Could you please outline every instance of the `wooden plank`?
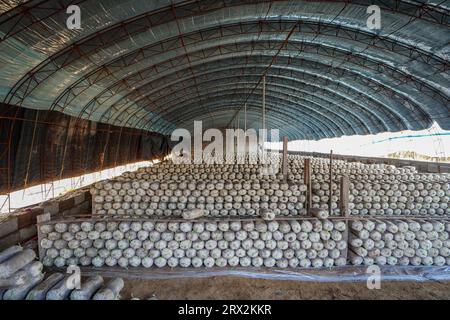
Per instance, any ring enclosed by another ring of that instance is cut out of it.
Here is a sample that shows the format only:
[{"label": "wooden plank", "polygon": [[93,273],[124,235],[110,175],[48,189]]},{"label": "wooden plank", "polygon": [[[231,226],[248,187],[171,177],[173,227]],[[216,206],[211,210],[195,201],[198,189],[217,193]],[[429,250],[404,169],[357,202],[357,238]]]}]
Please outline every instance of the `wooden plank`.
[{"label": "wooden plank", "polygon": [[[279,279],[285,277],[289,280],[296,276],[303,277],[303,280],[311,281],[315,276],[324,277],[328,275],[332,277],[356,274],[363,274],[368,266],[349,266],[326,268],[315,268],[311,267],[307,268],[283,268],[283,273],[276,267],[270,268],[262,267],[255,270],[251,268],[238,266],[233,268],[227,267],[198,268],[190,267],[187,268],[179,267],[172,268],[168,267],[159,268],[155,266],[149,268],[139,267],[130,267],[127,269],[117,266],[113,267],[90,267],[81,267],[81,274],[85,276],[100,275],[107,278],[111,278],[120,277],[124,279],[132,279],[147,280],[156,279],[193,278],[198,278],[228,276],[250,277],[254,277],[256,272],[260,278],[274,279],[274,277]],[[52,273],[57,272],[66,273],[66,268],[49,267],[45,269]]]},{"label": "wooden plank", "polygon": [[76,206],[79,205],[84,202],[87,197],[86,198],[86,194],[88,191],[84,192],[82,192],[78,194],[73,197],[74,201],[74,205]]},{"label": "wooden plank", "polygon": [[340,209],[341,215],[346,217],[349,216],[349,179],[347,175],[341,177],[340,184]]},{"label": "wooden plank", "polygon": [[8,235],[17,231],[18,229],[18,221],[17,217],[11,217],[13,216],[6,218],[6,220],[0,222],[0,238]]},{"label": "wooden plank", "polygon": [[333,192],[332,188],[333,174],[332,168],[333,160],[333,150],[331,150],[330,153],[329,173],[329,199],[328,203],[329,209],[329,214],[331,217],[332,213],[332,198]]},{"label": "wooden plank", "polygon": [[51,215],[55,215],[59,213],[59,202],[55,199],[50,201],[42,203],[41,206],[42,207],[44,212],[46,213],[50,213]]},{"label": "wooden plank", "polygon": [[20,229],[19,230],[19,239],[21,243],[29,240],[36,237],[37,233],[37,231],[36,224],[24,228]]},{"label": "wooden plank", "polygon": [[283,152],[282,169],[283,177],[285,182],[287,181],[288,173],[288,138],[289,137],[285,136],[283,138]]},{"label": "wooden plank", "polygon": [[347,244],[345,249],[343,253],[342,254],[343,256],[346,260],[346,265],[350,265],[349,256],[348,251],[349,253],[350,239],[350,229],[349,231],[350,225],[348,218],[346,221],[345,219],[346,228],[343,235],[343,239],[345,240]]},{"label": "wooden plank", "polygon": [[36,225],[36,217],[39,215],[44,213],[44,212],[43,208],[38,206],[39,207],[25,208],[13,215],[18,218],[18,228],[21,229],[32,225]]},{"label": "wooden plank", "polygon": [[69,197],[69,198],[61,200],[58,205],[59,205],[59,212],[63,212],[72,208],[75,206],[74,198],[73,197]]},{"label": "wooden plank", "polygon": [[6,235],[5,237],[0,238],[0,251],[4,250],[14,245],[16,245],[20,243],[20,235],[18,231]]},{"label": "wooden plank", "polygon": [[[212,218],[207,218],[190,220],[186,220],[179,218],[174,219],[149,218],[128,218],[112,217],[105,219],[106,218],[87,216],[78,216],[76,217],[72,216],[70,217],[66,217],[59,219],[52,219],[51,221],[47,221],[40,224],[38,226],[45,224],[68,223],[79,223],[87,221],[95,223],[96,222],[143,222],[150,221],[155,223],[160,222],[204,222],[202,223],[211,222],[244,222],[248,221],[257,222],[263,222],[264,220],[258,217],[246,217]],[[304,215],[297,216],[277,216],[274,221],[295,221],[314,220],[318,220],[318,218]],[[326,219],[330,220],[345,220],[345,218],[340,216],[334,216]]]},{"label": "wooden plank", "polygon": [[[79,223],[84,221],[95,222],[108,222],[113,221],[118,222],[127,221],[146,222],[144,221],[161,222],[218,222],[223,221],[227,222],[240,221],[242,222],[247,221],[251,221],[255,222],[264,220],[259,217],[247,217],[231,216],[226,218],[222,217],[216,217],[188,220],[183,219],[179,217],[171,218],[150,217],[146,218],[138,217],[131,217],[111,216],[107,217],[103,216],[79,215],[81,216],[73,216],[53,219],[48,221],[38,222],[38,234],[39,232],[39,226],[43,224],[54,224],[59,222],[70,223]],[[419,216],[354,216],[351,215],[347,216],[332,216],[327,218],[327,220],[336,221],[341,220],[345,221],[368,220],[378,219],[381,220],[391,220],[420,221],[426,220],[427,221],[449,221],[450,217],[440,216],[427,217]],[[315,220],[319,218],[303,215],[296,216],[277,216],[275,220],[278,221],[292,221]]]},{"label": "wooden plank", "polygon": [[308,213],[312,206],[312,200],[311,181],[311,160],[308,158],[304,160],[304,182],[307,186],[305,207]]}]

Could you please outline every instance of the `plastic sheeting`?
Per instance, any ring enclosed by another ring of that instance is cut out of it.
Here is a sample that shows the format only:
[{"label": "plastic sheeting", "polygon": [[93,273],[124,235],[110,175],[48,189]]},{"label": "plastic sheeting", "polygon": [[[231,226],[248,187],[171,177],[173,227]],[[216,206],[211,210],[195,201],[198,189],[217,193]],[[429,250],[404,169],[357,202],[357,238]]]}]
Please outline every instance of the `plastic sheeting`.
[{"label": "plastic sheeting", "polygon": [[[119,277],[139,279],[162,279],[185,278],[195,278],[221,276],[229,276],[266,279],[325,282],[356,281],[367,281],[370,276],[380,276],[380,281],[432,281],[450,280],[450,265],[427,265],[416,266],[412,265],[351,265],[347,250],[342,253],[347,262],[345,266],[322,267],[318,268],[310,267],[306,268],[300,267],[293,268],[261,267],[243,267],[239,266],[233,267],[190,267],[184,268],[179,266],[172,268],[166,266],[161,268],[154,266],[149,268],[139,267],[122,268],[118,266],[110,267],[105,266],[101,267],[81,267],[83,274],[87,275],[98,272],[107,277]],[[42,222],[37,225],[38,229],[44,225],[50,225],[60,223],[75,223],[104,221],[106,216],[86,215],[59,218]],[[155,218],[141,217],[135,218],[113,217],[109,216],[108,221],[117,223],[124,222],[139,222],[150,221],[154,223],[161,222],[176,222],[187,221],[177,217]],[[411,221],[416,220],[410,216],[398,216],[394,217],[372,216],[371,218],[379,220],[400,220]],[[307,219],[318,220],[310,216],[294,216],[292,217],[278,217],[275,221],[301,221]],[[330,217],[329,220],[338,220],[350,222],[354,219],[367,220],[366,216],[358,217]],[[256,221],[261,218],[239,217],[229,217],[226,221]],[[223,221],[223,218],[200,218],[192,221],[202,223],[209,221]],[[349,233],[346,232],[342,239],[347,242],[347,248],[351,248]],[[421,217],[420,220],[437,221],[443,218],[429,217]],[[40,251],[45,250],[40,247]]]},{"label": "plastic sheeting", "polygon": [[[450,129],[450,86],[449,77],[450,9],[445,3],[433,1],[420,2],[395,0],[385,1],[258,1],[254,0],[200,1],[179,1],[97,0],[61,1],[52,0],[42,2],[32,1],[12,9],[18,1],[8,1],[0,9],[5,11],[0,20],[0,100],[34,109],[57,110],[73,116],[110,124],[159,132],[165,134],[196,119],[205,120],[204,128],[227,126],[248,101],[248,122],[258,129],[260,122],[261,91],[252,89],[274,56],[279,55],[268,72],[267,93],[267,128],[279,128],[292,139],[317,139],[345,135],[424,129],[436,120],[443,129]],[[82,30],[67,30],[65,8],[70,3],[79,5],[82,15]],[[367,7],[374,3],[381,7],[381,30],[372,30],[367,27]],[[234,68],[234,74],[221,71]],[[27,16],[20,10],[27,6]]]},{"label": "plastic sheeting", "polygon": [[[303,281],[325,282],[358,281],[367,281],[369,276],[373,276],[373,273],[369,273],[366,266],[342,266],[344,267],[322,268],[301,268],[293,269],[259,268],[247,268],[237,267],[232,269],[228,268],[178,268],[174,269],[166,268],[154,268],[150,269],[140,268],[130,268],[126,270],[121,270],[118,268],[82,268],[82,274],[87,275],[96,274],[100,273],[104,275],[113,276],[121,276],[125,278],[144,279],[162,279],[185,278],[198,278],[220,276],[229,276],[262,279]],[[380,266],[380,281],[446,281],[450,280],[450,266],[439,267],[431,266],[422,266],[418,267],[410,266]]]},{"label": "plastic sheeting", "polygon": [[137,161],[161,158],[169,153],[169,149],[166,137],[156,133],[151,133],[140,130],[113,126],[75,118],[53,111],[39,111],[0,104],[0,192],[5,193],[31,186],[93,172]]}]

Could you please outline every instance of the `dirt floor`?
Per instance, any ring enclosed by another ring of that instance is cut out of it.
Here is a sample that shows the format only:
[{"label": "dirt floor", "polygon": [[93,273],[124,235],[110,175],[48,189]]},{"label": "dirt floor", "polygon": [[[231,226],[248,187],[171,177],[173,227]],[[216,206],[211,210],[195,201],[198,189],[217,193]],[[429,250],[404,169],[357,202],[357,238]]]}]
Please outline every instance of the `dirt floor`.
[{"label": "dirt floor", "polygon": [[264,299],[273,300],[292,299],[296,300],[303,299],[450,299],[450,282],[382,282],[380,290],[368,290],[365,282],[318,283],[280,280],[271,280],[229,277],[211,277],[207,278],[156,280],[126,280],[125,287],[121,294],[123,299],[129,299],[135,297],[142,299],[178,299],[182,300],[211,299]]}]

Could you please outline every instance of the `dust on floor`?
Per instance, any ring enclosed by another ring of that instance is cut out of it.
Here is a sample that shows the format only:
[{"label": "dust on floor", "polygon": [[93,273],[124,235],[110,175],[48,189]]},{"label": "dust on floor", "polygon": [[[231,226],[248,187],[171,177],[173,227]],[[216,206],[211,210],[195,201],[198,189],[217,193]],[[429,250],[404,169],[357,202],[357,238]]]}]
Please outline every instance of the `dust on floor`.
[{"label": "dust on floor", "polygon": [[450,281],[442,282],[435,281],[425,282],[382,282],[380,290],[369,290],[364,282],[329,282],[325,283],[258,279],[231,277],[220,277],[171,279],[165,280],[143,280],[129,279],[125,281],[125,286],[121,294],[123,300],[135,297],[142,299],[177,299],[181,300],[212,299],[253,299],[257,300],[262,299],[274,300],[292,299],[296,300],[303,299],[450,299]]}]

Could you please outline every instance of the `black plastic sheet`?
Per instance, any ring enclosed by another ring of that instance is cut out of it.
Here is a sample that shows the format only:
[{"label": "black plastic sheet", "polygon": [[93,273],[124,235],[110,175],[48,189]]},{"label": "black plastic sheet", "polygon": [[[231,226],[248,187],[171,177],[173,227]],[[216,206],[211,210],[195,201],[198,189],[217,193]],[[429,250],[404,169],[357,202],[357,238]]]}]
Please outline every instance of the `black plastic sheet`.
[{"label": "black plastic sheet", "polygon": [[134,162],[164,157],[170,151],[166,136],[159,134],[126,127],[121,127],[95,122],[73,117],[54,111],[33,110],[15,106],[0,104],[0,190],[2,194],[39,184],[89,173]]}]

